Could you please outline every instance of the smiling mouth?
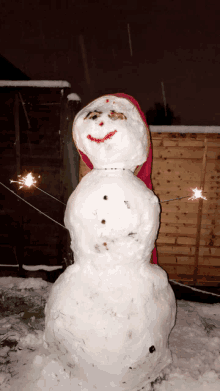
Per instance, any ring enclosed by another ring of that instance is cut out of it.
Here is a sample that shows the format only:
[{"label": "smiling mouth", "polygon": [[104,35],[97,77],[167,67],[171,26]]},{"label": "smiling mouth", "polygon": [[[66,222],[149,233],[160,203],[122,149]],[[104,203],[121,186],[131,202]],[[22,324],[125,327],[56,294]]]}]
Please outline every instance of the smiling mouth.
[{"label": "smiling mouth", "polygon": [[114,130],[114,131],[109,133],[102,138],[95,138],[90,135],[87,135],[87,138],[91,141],[93,141],[97,143],[101,143],[108,139],[111,139],[117,131],[118,130]]}]

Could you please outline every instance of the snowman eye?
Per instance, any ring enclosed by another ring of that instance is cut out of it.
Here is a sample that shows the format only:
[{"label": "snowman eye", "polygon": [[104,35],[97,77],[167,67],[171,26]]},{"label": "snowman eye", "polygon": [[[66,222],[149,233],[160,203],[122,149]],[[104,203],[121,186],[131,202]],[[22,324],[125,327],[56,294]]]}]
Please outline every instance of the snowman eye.
[{"label": "snowman eye", "polygon": [[116,112],[113,110],[111,110],[109,115],[107,116],[113,120],[118,120],[116,119],[125,120],[128,118],[123,114],[125,113],[120,113]]},{"label": "snowman eye", "polygon": [[99,116],[103,113],[95,110],[91,112],[90,112],[85,116],[84,120],[88,118],[88,119],[92,119],[94,120],[99,117],[101,117]]}]

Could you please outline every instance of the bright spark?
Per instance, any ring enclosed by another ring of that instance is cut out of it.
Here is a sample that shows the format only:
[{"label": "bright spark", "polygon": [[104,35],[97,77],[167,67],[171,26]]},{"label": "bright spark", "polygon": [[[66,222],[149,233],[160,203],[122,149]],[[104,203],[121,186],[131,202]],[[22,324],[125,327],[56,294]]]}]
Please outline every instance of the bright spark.
[{"label": "bright spark", "polygon": [[[48,193],[44,190],[40,188],[35,185],[37,182],[33,176],[32,177],[32,173],[30,173],[23,177],[20,176],[22,175],[18,175],[18,177],[22,177],[20,179],[16,181],[14,180],[10,180],[11,184],[13,182],[20,184],[19,190],[25,186],[30,188],[32,186],[36,187],[38,189],[42,192],[46,194],[57,201],[63,204],[63,205],[67,205],[55,197]],[[40,175],[37,177],[40,178]]]},{"label": "bright spark", "polygon": [[[26,177],[20,177],[22,176],[20,175],[17,176],[22,178],[19,179],[18,181],[10,180],[11,184],[13,182],[19,183],[20,185],[19,189],[23,188],[24,186],[28,187],[32,187],[31,186],[36,184],[37,182],[33,176],[32,177],[32,173],[30,173],[25,176]],[[38,178],[40,177],[39,175]]]},{"label": "bright spark", "polygon": [[202,195],[202,190],[200,190],[196,188],[191,190],[193,191],[193,194],[194,192],[193,196],[188,199],[189,200],[194,200],[200,198],[205,199],[203,200],[207,200],[207,198]]}]

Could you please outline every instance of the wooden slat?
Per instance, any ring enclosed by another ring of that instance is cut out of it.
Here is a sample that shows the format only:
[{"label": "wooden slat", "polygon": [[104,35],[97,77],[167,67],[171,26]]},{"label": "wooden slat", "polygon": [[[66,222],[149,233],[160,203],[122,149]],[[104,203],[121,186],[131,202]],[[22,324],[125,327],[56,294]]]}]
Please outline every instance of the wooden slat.
[{"label": "wooden slat", "polygon": [[189,139],[194,141],[197,140],[205,140],[203,139],[207,138],[207,140],[212,142],[215,141],[217,141],[216,142],[220,140],[220,135],[217,133],[191,133],[190,130],[190,125],[189,127],[189,133],[177,133],[171,132],[173,133],[165,132],[152,132],[151,135],[152,141],[156,140],[154,139],[161,139],[159,140],[168,139],[186,140]]},{"label": "wooden slat", "polygon": [[[162,267],[168,274],[170,279],[175,277],[173,276],[177,276],[184,275],[188,278],[190,277],[193,281],[193,274],[194,270],[193,265],[175,265],[163,264]],[[220,267],[200,266],[198,270],[198,276],[203,276],[202,278],[206,279],[208,277],[210,280],[210,276],[214,281],[214,279],[219,280],[220,278]],[[195,285],[194,280],[193,283]]]},{"label": "wooden slat", "polygon": [[199,256],[207,256],[220,257],[220,247],[209,246],[205,247],[204,246],[200,246],[199,251]]},{"label": "wooden slat", "polygon": [[154,158],[167,159],[177,159],[175,158],[188,159],[197,160],[202,158],[203,154],[203,148],[199,149],[192,147],[191,148],[171,147],[163,148],[165,147],[158,147],[153,153]]},{"label": "wooden slat", "polygon": [[185,199],[185,203],[184,200],[177,200],[174,202],[161,203],[161,213],[165,213],[164,214],[168,213],[172,213],[176,214],[181,213],[197,213],[198,209],[198,201],[194,202],[188,202],[188,199]]},{"label": "wooden slat", "polygon": [[[188,256],[168,254],[162,254],[158,251],[159,258],[159,262],[162,267],[166,267],[164,266],[168,264],[177,265],[188,265],[193,267],[194,263],[194,256]],[[211,270],[212,268],[212,273],[214,273],[214,271],[213,267],[219,267],[219,258],[217,257],[204,256],[206,257],[199,256],[199,267],[205,266],[210,268]]]},{"label": "wooden slat", "polygon": [[162,243],[169,244],[175,244],[176,240],[176,238],[172,236],[165,236],[159,235],[158,239],[157,240],[157,244],[164,244]]},{"label": "wooden slat", "polygon": [[[178,187],[174,180],[173,182],[167,180],[167,184],[163,181],[160,183],[159,179],[157,182],[153,181],[153,189],[155,194],[159,197],[160,201],[160,202],[164,202],[167,200],[174,199],[179,197],[188,197],[180,200],[176,200],[175,203],[177,205],[182,204],[188,202],[187,198],[189,199],[193,194],[192,189],[193,188],[199,188],[200,183],[199,183],[198,179],[195,181],[193,181],[193,187],[192,185],[192,181],[191,183],[187,181],[182,180],[180,176],[178,183]],[[164,198],[164,195],[170,195],[170,198]]]},{"label": "wooden slat", "polygon": [[204,256],[199,256],[199,267],[202,266],[208,266],[212,268],[213,267],[218,267],[220,266],[219,257],[214,257],[208,256],[202,257]]},{"label": "wooden slat", "polygon": [[162,213],[161,216],[161,224],[166,223],[170,223],[174,224],[176,223],[180,223],[181,225],[186,224],[190,225],[190,224],[194,225],[195,224],[196,226],[197,219],[196,221],[197,216],[196,213],[187,213],[183,214],[179,213],[180,214],[166,213]]},{"label": "wooden slat", "polygon": [[186,160],[181,159],[179,155],[175,160],[164,160],[157,158],[154,155],[153,159],[152,172],[152,181],[159,181],[164,180],[177,181],[176,185],[179,185],[180,180],[185,180],[183,181],[189,182],[191,187],[195,187],[192,185],[192,181],[198,181],[198,176],[201,172],[201,162],[197,161],[193,161],[192,156]]},{"label": "wooden slat", "polygon": [[214,161],[219,159],[220,154],[219,151],[219,147],[217,146],[213,147],[209,147],[209,149],[207,153],[207,158],[213,161],[214,159]]},{"label": "wooden slat", "polygon": [[170,265],[189,265],[193,266],[194,261],[194,257],[192,256],[185,256],[175,255],[177,256],[172,255],[162,254],[159,252],[158,251],[159,257],[159,264],[164,266],[169,264]]},{"label": "wooden slat", "polygon": [[181,246],[169,245],[171,246],[166,245],[162,245],[162,249],[160,244],[157,245],[158,253],[162,252],[161,253],[165,254],[165,253],[169,254],[182,255],[194,255],[195,253],[195,247],[193,246]]},{"label": "wooden slat", "polygon": [[[192,148],[192,141],[189,139],[185,140],[177,139],[176,140],[164,139],[160,145],[160,146],[167,147],[173,147],[188,148]],[[193,148],[203,148],[203,141],[195,141],[194,139],[193,144]]]},{"label": "wooden slat", "polygon": [[216,277],[220,277],[220,266],[214,266],[210,267],[209,265],[205,265],[204,267],[203,265],[198,267],[198,275],[209,276]]},{"label": "wooden slat", "polygon": [[180,275],[184,275],[187,277],[185,278],[189,278],[193,279],[193,275],[194,269],[193,265],[189,265],[169,264],[162,264],[159,258],[159,265],[168,273],[169,277],[170,278],[174,278],[174,274],[176,276]]},{"label": "wooden slat", "polygon": [[208,159],[207,162],[206,182],[206,183],[210,181],[211,181],[215,182],[220,180],[220,161],[218,160],[217,160],[214,162],[213,162]]},{"label": "wooden slat", "polygon": [[[188,226],[190,225],[183,226],[183,224],[171,224],[165,223],[160,225],[159,235],[164,233],[171,234],[175,234],[179,236],[184,235],[195,235],[196,233],[196,225],[194,225]],[[220,230],[220,227],[219,228]]]},{"label": "wooden slat", "polygon": [[203,246],[209,246],[220,247],[220,236],[215,236],[214,235],[204,238],[204,236],[201,236],[202,239],[200,241],[200,245]]}]

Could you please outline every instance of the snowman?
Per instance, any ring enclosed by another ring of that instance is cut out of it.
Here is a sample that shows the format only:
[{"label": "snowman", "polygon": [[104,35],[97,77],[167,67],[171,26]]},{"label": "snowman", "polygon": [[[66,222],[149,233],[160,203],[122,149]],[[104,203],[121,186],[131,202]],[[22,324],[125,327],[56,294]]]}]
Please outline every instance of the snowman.
[{"label": "snowman", "polygon": [[168,337],[175,323],[176,307],[175,298],[166,274],[158,265],[149,263],[158,232],[160,209],[158,199],[134,173],[136,167],[146,161],[149,143],[147,128],[138,110],[132,102],[124,98],[111,95],[106,95],[95,100],[80,111],[75,118],[73,125],[73,137],[78,149],[86,155],[93,164],[93,168],[81,181],[68,200],[64,221],[71,238],[71,247],[74,253],[74,264],[68,267],[53,285],[45,310],[45,345],[62,365],[71,378],[73,390],[94,390],[137,391],[148,387],[171,362],[171,354],[168,345]]}]

